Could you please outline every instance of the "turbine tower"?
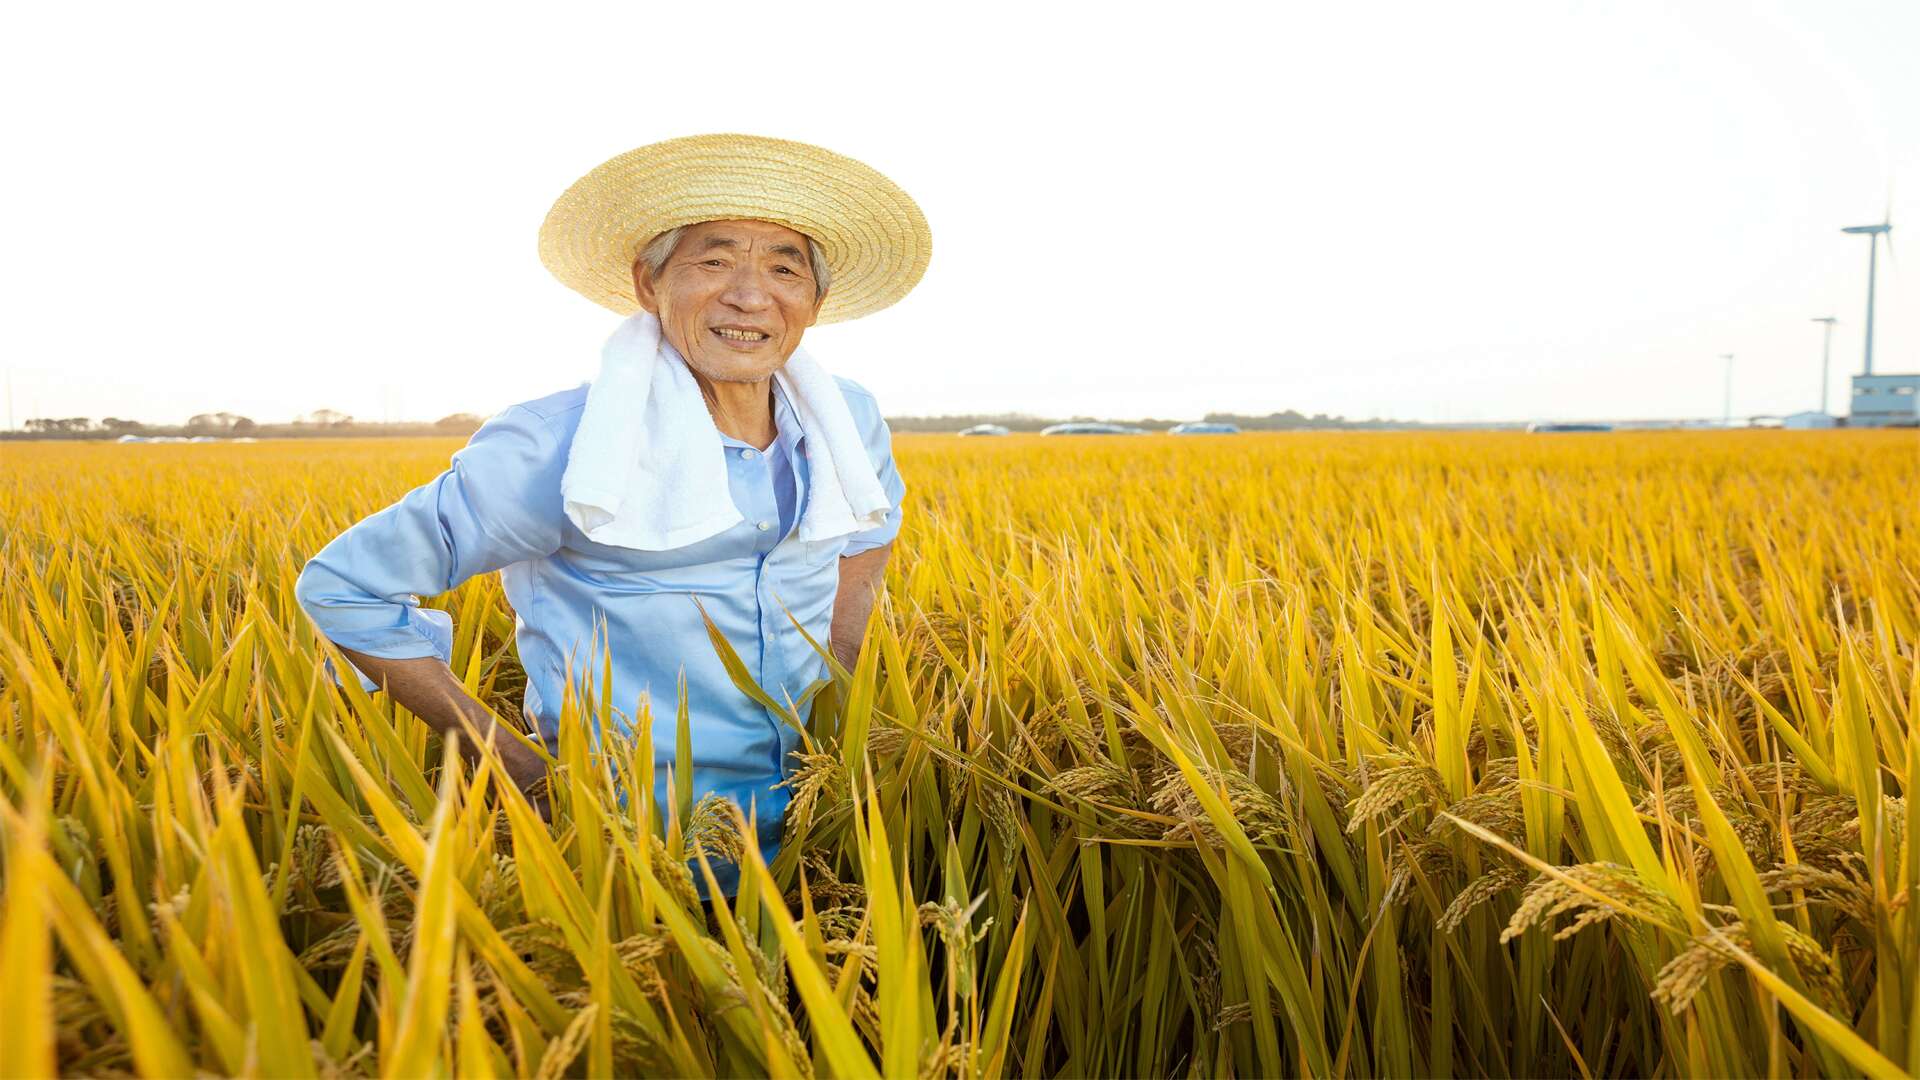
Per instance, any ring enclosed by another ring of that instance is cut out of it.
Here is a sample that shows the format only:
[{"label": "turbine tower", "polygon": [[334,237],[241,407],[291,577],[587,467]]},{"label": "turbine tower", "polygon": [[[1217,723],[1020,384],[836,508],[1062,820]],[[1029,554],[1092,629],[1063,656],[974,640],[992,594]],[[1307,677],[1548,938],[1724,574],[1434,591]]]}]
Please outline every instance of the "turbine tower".
[{"label": "turbine tower", "polygon": [[1723,427],[1731,429],[1731,400],[1733,380],[1733,366],[1734,354],[1722,354],[1721,358],[1726,362],[1723,407]]},{"label": "turbine tower", "polygon": [[1838,321],[1834,316],[1812,318],[1814,322],[1824,324],[1823,359],[1820,398],[1820,413],[1828,414],[1828,399],[1830,380],[1829,372],[1830,368],[1831,336],[1833,327]]},{"label": "turbine tower", "polygon": [[1881,235],[1886,234],[1890,255],[1892,254],[1890,214],[1885,214],[1881,224],[1849,227],[1842,228],[1843,233],[1868,235],[1870,252],[1869,265],[1869,284],[1866,309],[1864,374],[1869,375],[1873,374],[1873,329],[1878,240]]}]

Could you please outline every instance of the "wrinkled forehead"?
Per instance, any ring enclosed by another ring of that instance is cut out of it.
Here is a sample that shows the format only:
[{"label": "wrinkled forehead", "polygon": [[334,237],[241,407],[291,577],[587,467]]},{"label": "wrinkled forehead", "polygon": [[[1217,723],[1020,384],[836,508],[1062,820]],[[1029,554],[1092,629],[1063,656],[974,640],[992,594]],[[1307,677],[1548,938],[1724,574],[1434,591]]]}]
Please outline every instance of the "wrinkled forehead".
[{"label": "wrinkled forehead", "polygon": [[786,225],[776,222],[752,219],[723,219],[686,225],[674,249],[678,252],[713,247],[755,248],[776,253],[789,253],[806,257],[810,237]]}]

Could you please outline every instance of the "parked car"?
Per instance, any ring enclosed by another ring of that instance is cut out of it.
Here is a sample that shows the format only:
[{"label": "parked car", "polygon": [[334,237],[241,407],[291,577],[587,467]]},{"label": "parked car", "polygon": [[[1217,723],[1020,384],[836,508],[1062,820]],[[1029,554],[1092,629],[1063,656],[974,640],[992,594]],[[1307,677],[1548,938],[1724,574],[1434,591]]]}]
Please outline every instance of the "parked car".
[{"label": "parked car", "polygon": [[1175,425],[1167,430],[1172,434],[1235,434],[1240,432],[1239,426],[1231,423],[1215,422],[1188,422]]},{"label": "parked car", "polygon": [[957,433],[962,436],[1004,436],[1010,434],[1010,429],[1001,425],[990,423],[983,423],[969,427]]},{"label": "parked car", "polygon": [[1102,422],[1069,422],[1051,425],[1041,430],[1040,435],[1097,434],[1111,435],[1128,434],[1144,434],[1146,429],[1125,425]]}]

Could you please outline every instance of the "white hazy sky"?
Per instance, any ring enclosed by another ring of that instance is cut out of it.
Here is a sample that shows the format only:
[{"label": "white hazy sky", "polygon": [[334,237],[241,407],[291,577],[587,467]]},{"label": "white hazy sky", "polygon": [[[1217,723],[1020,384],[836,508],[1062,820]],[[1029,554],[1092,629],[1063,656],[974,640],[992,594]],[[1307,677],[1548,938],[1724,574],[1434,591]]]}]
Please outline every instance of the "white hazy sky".
[{"label": "white hazy sky", "polygon": [[[535,255],[535,232],[551,201],[577,176],[617,151],[684,133],[744,131],[814,142],[872,163],[918,198],[934,229],[934,260],[916,292],[883,314],[810,331],[807,345],[830,369],[866,383],[891,415],[985,411],[1175,417],[1282,409],[1428,420],[1720,415],[1723,353],[1736,353],[1735,413],[1779,413],[1818,405],[1820,315],[1835,314],[1833,405],[1860,364],[1867,250],[1839,227],[1878,221],[1891,200],[1896,242],[1920,221],[1920,5],[1905,1],[1328,4],[712,4],[8,4],[0,22],[5,164],[0,170],[0,364],[10,372],[14,416],[121,416],[165,423],[220,409],[278,421],[323,406],[374,419],[489,412],[590,378],[615,317],[551,281]],[[1920,274],[1882,255],[1876,369],[1920,371]]]}]

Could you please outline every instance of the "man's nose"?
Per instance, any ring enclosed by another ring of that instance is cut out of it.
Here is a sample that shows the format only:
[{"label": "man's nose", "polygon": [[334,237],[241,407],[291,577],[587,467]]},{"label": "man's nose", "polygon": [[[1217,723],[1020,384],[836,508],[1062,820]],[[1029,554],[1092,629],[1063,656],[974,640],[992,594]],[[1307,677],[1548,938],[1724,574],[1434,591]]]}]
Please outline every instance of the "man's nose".
[{"label": "man's nose", "polygon": [[759,280],[757,272],[751,267],[736,268],[720,298],[723,303],[741,310],[751,311],[764,309],[772,303],[770,294]]}]

